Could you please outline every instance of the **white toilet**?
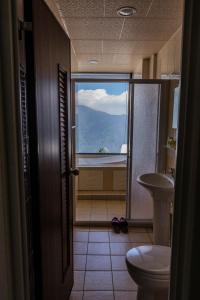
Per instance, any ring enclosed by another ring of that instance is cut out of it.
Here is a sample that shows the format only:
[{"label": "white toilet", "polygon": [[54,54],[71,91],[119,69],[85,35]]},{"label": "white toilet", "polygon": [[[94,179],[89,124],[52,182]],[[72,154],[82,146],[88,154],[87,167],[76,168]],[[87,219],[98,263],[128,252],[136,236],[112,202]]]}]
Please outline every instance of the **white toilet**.
[{"label": "white toilet", "polygon": [[128,251],[126,255],[126,262],[129,274],[136,283],[138,285],[137,300],[168,300],[168,295],[170,279],[170,266],[171,248],[169,247],[157,245],[145,245],[133,248]]}]

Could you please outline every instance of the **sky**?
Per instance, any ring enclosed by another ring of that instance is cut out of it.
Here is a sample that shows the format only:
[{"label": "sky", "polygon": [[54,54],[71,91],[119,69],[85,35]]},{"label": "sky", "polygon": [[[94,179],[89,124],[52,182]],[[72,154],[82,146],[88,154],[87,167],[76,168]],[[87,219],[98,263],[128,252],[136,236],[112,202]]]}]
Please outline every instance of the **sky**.
[{"label": "sky", "polygon": [[77,83],[77,101],[79,105],[84,105],[96,110],[108,113],[114,115],[118,115],[127,114],[127,110],[128,84],[126,83]]}]

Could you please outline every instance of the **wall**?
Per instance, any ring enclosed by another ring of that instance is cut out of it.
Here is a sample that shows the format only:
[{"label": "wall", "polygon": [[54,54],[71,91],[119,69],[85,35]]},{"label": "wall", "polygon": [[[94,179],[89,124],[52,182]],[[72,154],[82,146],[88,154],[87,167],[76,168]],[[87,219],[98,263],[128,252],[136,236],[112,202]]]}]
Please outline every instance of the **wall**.
[{"label": "wall", "polygon": [[[161,78],[162,75],[166,75],[169,78],[173,78],[173,75],[180,74],[181,72],[181,56],[182,48],[181,50],[182,44],[182,25],[173,35],[169,40],[158,53],[157,58],[157,78]],[[178,80],[173,80],[170,85],[169,99],[168,116],[168,135],[176,139],[176,129],[172,128],[173,109],[174,89],[178,84]],[[172,149],[167,149],[167,162],[166,171],[169,172],[171,168],[175,168],[176,164],[176,152]]]},{"label": "wall", "polygon": [[162,73],[163,74],[180,73],[181,71],[181,47],[182,27],[180,27],[173,35],[169,40],[158,53],[157,60],[157,78],[161,78]]}]

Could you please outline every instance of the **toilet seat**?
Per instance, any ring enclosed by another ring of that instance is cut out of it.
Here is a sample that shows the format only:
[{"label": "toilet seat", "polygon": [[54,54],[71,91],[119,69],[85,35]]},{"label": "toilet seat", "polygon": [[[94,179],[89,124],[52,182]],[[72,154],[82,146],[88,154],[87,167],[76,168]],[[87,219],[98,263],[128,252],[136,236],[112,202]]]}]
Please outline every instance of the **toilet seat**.
[{"label": "toilet seat", "polygon": [[126,258],[129,264],[139,271],[143,271],[144,272],[152,275],[165,276],[169,276],[170,270],[170,261],[171,251],[170,247],[163,246],[157,245],[143,245],[145,246],[141,246],[130,249],[127,253]]},{"label": "toilet seat", "polygon": [[131,276],[139,286],[143,286],[144,288],[153,289],[164,289],[169,286],[170,276],[170,261],[171,251],[170,247],[163,246],[157,245],[145,245],[130,249],[127,253],[126,258],[127,267],[129,272]]}]

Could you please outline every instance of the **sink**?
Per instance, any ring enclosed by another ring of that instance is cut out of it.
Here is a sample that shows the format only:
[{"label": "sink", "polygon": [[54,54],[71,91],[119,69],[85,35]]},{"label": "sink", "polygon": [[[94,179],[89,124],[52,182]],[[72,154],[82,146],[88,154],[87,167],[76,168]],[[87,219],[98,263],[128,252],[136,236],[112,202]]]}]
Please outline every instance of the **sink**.
[{"label": "sink", "polygon": [[137,177],[137,182],[147,190],[151,194],[153,202],[153,210],[154,214],[153,221],[153,235],[155,244],[169,246],[170,244],[170,213],[171,203],[173,202],[174,194],[174,179],[171,177],[161,173],[147,173],[141,175]]},{"label": "sink", "polygon": [[153,193],[158,192],[165,192],[165,193],[169,192],[169,193],[174,191],[174,182],[173,178],[161,173],[146,173],[148,174],[144,174],[137,177],[137,182]]}]

